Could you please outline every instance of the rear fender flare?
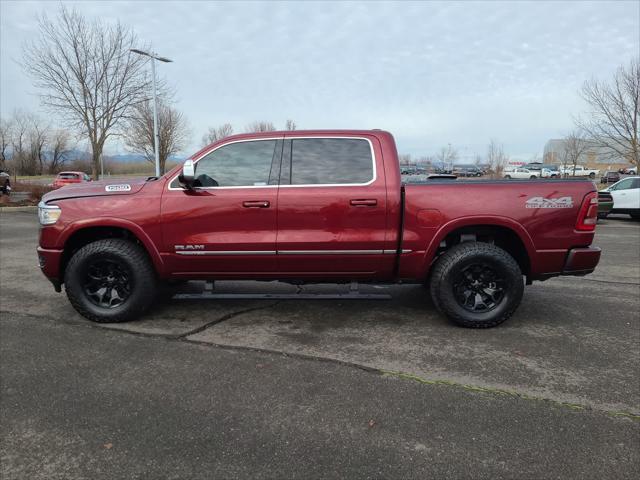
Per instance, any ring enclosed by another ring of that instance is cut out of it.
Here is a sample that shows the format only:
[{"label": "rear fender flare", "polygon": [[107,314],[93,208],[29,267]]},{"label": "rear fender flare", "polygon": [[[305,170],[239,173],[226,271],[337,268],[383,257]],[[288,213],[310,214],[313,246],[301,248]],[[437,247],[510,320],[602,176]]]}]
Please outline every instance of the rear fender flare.
[{"label": "rear fender flare", "polygon": [[526,250],[531,263],[535,262],[535,256],[536,250],[533,242],[530,236],[526,230],[521,224],[510,218],[497,216],[467,216],[452,220],[442,225],[433,237],[427,247],[421,263],[420,271],[425,279],[429,272],[435,256],[440,244],[448,235],[454,231],[464,227],[477,226],[494,226],[506,228],[514,232],[522,242]]}]

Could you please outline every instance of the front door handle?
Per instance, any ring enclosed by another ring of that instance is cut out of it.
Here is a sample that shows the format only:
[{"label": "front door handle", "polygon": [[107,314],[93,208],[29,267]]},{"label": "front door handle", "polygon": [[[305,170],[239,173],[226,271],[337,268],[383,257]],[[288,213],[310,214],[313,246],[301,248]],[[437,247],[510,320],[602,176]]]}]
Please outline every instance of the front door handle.
[{"label": "front door handle", "polygon": [[270,204],[270,202],[265,200],[260,200],[262,201],[244,201],[243,203],[243,207],[248,208],[269,208]]},{"label": "front door handle", "polygon": [[350,205],[355,206],[367,206],[372,207],[377,205],[377,200],[375,199],[353,199],[351,200],[350,201]]}]

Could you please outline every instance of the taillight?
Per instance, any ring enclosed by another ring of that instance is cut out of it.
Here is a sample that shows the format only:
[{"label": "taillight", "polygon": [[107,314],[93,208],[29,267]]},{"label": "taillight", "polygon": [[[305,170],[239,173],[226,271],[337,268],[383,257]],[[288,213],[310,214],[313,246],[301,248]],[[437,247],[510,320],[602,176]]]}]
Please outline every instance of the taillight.
[{"label": "taillight", "polygon": [[581,231],[594,231],[597,222],[598,210],[598,196],[597,192],[591,192],[585,196],[579,212],[575,229]]}]

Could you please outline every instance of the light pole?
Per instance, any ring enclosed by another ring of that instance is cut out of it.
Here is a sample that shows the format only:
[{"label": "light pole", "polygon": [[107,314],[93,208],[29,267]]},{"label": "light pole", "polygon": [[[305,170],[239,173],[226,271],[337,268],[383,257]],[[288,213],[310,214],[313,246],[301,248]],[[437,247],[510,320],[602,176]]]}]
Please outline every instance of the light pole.
[{"label": "light pole", "polygon": [[159,152],[159,137],[158,128],[157,105],[156,82],[155,60],[167,63],[173,62],[169,58],[161,57],[154,53],[145,52],[137,49],[130,49],[131,52],[142,55],[147,56],[151,58],[152,74],[153,104],[154,149],[155,159],[155,176],[160,177]]}]

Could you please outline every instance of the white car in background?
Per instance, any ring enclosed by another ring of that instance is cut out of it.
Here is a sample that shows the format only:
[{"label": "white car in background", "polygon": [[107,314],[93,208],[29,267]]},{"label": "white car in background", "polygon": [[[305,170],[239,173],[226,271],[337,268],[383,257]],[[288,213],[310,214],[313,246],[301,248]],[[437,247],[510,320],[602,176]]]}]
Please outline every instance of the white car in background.
[{"label": "white car in background", "polygon": [[551,177],[551,171],[547,169],[543,168],[542,170],[534,170],[522,167],[517,167],[504,171],[504,179],[536,179],[540,177]]},{"label": "white car in background", "polygon": [[565,167],[560,167],[560,172],[564,175],[580,177],[588,177],[593,179],[600,174],[600,170],[596,169],[588,169],[581,165],[577,165],[574,167],[573,165],[569,165]]},{"label": "white car in background", "polygon": [[614,200],[613,209],[608,213],[619,213],[628,214],[635,219],[640,219],[640,176],[635,176],[631,177],[627,177],[619,181],[602,191],[610,193]]}]

